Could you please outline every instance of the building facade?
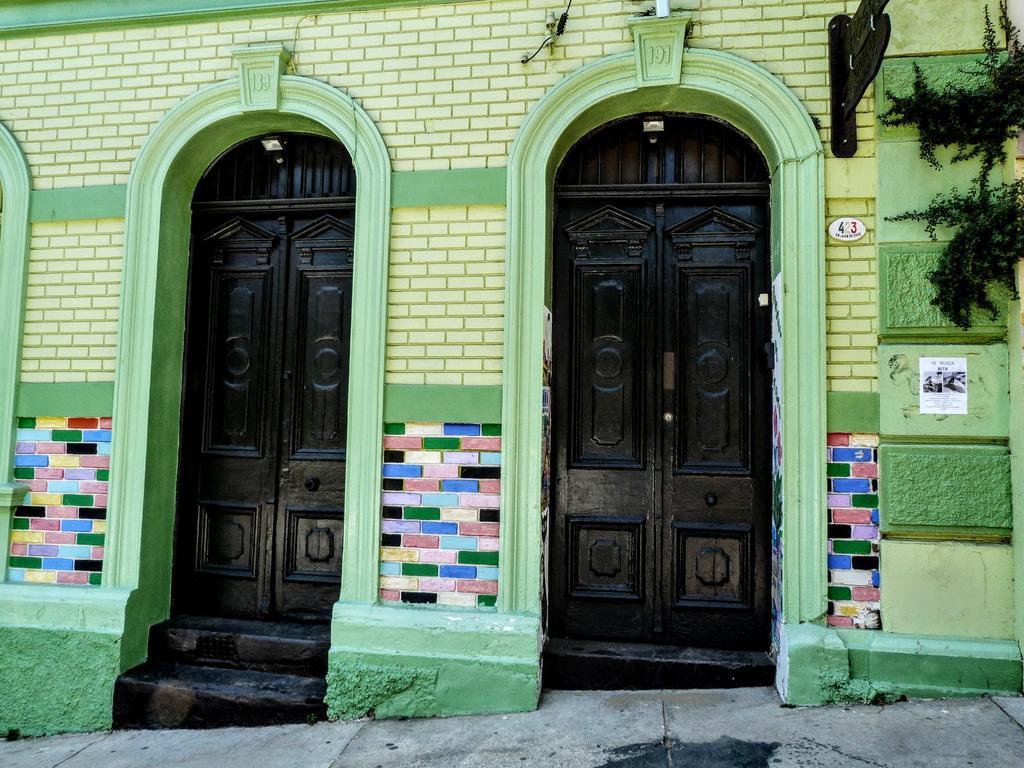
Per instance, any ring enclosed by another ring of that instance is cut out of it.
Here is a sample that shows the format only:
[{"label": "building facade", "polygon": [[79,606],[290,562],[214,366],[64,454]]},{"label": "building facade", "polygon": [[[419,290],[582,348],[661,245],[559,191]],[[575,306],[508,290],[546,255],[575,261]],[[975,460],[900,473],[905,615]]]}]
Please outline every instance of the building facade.
[{"label": "building facade", "polygon": [[[985,3],[932,0],[890,6],[893,35],[878,79],[856,109],[857,154],[841,159],[830,152],[828,22],[856,1],[675,0],[667,19],[630,0],[575,0],[554,43],[564,5],[554,0],[238,0],[152,0],[147,7],[20,0],[0,8],[0,293],[0,472],[0,727],[30,734],[109,728],[117,678],[148,659],[152,628],[175,614],[330,622],[325,701],[331,717],[451,714],[524,710],[537,706],[543,662],[563,639],[770,652],[779,694],[792,705],[1021,690],[1024,603],[1013,587],[1022,570],[1020,307],[960,330],[932,308],[929,274],[941,249],[917,223],[890,219],[975,174],[968,164],[937,172],[920,159],[914,132],[880,124],[888,92],[908,88],[916,62],[930,78],[954,78],[982,47]],[[966,413],[922,410],[922,359],[965,360]],[[850,242],[828,236],[830,221],[852,217],[865,232]]]}]

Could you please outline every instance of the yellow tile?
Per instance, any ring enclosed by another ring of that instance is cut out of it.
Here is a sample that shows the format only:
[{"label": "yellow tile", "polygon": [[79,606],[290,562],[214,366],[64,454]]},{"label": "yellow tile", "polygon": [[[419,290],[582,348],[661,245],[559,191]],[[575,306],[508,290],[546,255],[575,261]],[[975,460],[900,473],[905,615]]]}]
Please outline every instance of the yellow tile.
[{"label": "yellow tile", "polygon": [[34,531],[16,530],[11,532],[10,536],[12,542],[20,543],[35,544],[45,543],[45,531]]},{"label": "yellow tile", "polygon": [[478,510],[455,508],[443,508],[441,511],[441,520],[446,521],[469,521],[474,522],[478,520]]},{"label": "yellow tile", "polygon": [[381,576],[380,589],[406,591],[418,591],[419,581],[417,577],[413,577]]},{"label": "yellow tile", "polygon": [[438,604],[464,606],[476,606],[476,595],[468,593],[438,593]]},{"label": "yellow tile", "polygon": [[61,417],[57,418],[53,417],[37,417],[36,422],[36,428],[41,429],[67,429],[67,418]]},{"label": "yellow tile", "polygon": [[49,464],[51,467],[74,468],[80,467],[81,456],[75,455],[51,455],[49,459]]},{"label": "yellow tile", "polygon": [[417,562],[419,558],[418,550],[393,547],[383,547],[381,550],[381,560],[392,562]]},{"label": "yellow tile", "polygon": [[57,572],[50,570],[44,570],[26,569],[25,574],[25,581],[37,583],[56,583],[57,577]]},{"label": "yellow tile", "polygon": [[107,530],[107,520],[95,520],[93,523],[92,533],[105,533]]},{"label": "yellow tile", "polygon": [[37,506],[60,506],[62,503],[62,498],[61,494],[45,493],[31,493],[30,496],[32,505]]}]

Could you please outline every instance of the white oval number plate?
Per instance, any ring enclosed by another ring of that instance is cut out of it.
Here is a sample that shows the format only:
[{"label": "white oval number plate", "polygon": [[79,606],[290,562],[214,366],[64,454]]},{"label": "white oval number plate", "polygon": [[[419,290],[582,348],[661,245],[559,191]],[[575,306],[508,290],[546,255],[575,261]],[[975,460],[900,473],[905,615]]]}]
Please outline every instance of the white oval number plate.
[{"label": "white oval number plate", "polygon": [[831,221],[828,228],[828,233],[831,238],[838,241],[856,241],[862,238],[866,234],[866,230],[863,222],[855,218],[842,218]]}]

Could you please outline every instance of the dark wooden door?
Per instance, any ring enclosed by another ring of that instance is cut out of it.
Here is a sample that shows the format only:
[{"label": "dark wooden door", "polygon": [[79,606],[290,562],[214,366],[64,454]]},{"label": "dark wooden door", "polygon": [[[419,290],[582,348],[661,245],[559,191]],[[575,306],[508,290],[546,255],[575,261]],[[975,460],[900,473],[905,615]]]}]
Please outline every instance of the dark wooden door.
[{"label": "dark wooden door", "polygon": [[551,630],[554,635],[742,649],[766,648],[769,611],[770,431],[768,355],[769,309],[758,298],[769,293],[767,183],[763,161],[746,138],[718,122],[683,116],[664,118],[665,129],[652,144],[636,118],[613,124],[583,140],[566,158],[557,178],[553,294],[553,492]]},{"label": "dark wooden door", "polygon": [[[331,181],[324,157],[337,159],[343,148],[312,137],[293,137],[287,146],[294,155],[282,163],[247,144],[234,150],[211,170],[198,189],[194,207],[177,533],[175,609],[181,612],[242,617],[326,618],[338,596],[342,553],[353,245],[353,195],[342,195],[340,176]],[[303,179],[319,172],[318,195],[309,195]],[[239,162],[239,155],[269,166],[262,168]]]}]

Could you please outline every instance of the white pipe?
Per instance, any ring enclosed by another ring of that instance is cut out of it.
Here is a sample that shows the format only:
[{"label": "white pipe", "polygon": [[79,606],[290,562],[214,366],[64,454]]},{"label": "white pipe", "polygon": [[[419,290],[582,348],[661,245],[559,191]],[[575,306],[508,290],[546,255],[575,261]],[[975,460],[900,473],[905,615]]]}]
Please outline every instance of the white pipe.
[{"label": "white pipe", "polygon": [[670,0],[656,0],[655,7],[656,5],[656,16],[660,18],[668,17],[670,13]]}]

